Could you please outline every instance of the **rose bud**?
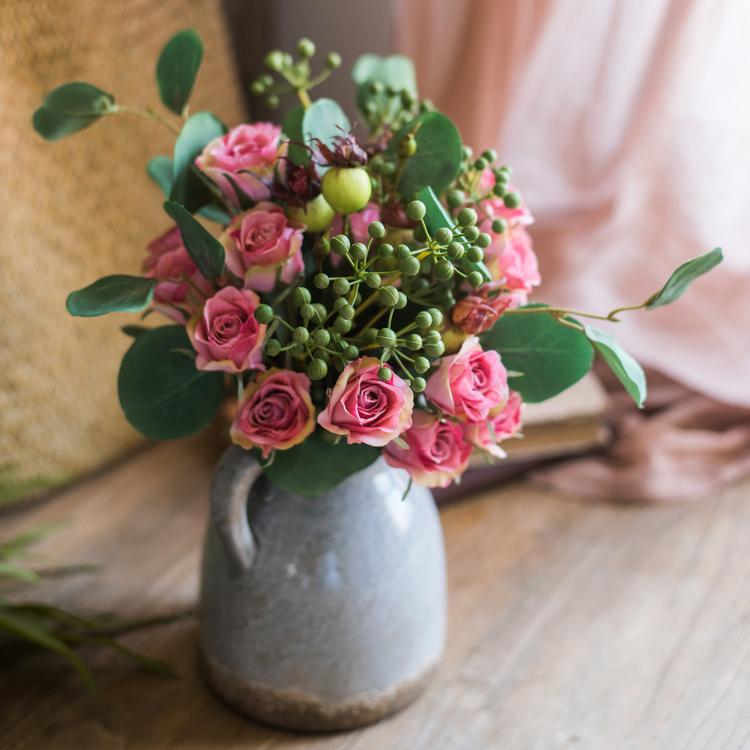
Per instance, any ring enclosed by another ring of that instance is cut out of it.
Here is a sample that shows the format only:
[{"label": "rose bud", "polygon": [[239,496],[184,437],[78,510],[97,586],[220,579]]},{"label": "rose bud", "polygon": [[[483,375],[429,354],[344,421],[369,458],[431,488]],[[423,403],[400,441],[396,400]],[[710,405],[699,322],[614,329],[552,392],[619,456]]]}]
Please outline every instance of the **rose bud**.
[{"label": "rose bud", "polygon": [[515,436],[521,432],[522,402],[519,392],[510,391],[508,400],[499,413],[487,422],[468,424],[466,428],[466,435],[469,441],[476,447],[489,453],[498,458],[503,458],[506,454],[499,445],[501,441]]}]

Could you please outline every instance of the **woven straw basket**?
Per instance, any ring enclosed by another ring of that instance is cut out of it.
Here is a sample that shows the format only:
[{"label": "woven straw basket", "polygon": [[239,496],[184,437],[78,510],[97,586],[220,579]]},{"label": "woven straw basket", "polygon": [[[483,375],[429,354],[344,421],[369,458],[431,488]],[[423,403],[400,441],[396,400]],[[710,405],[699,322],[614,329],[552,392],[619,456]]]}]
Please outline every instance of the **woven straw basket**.
[{"label": "woven straw basket", "polygon": [[161,207],[161,195],[144,174],[148,157],[170,151],[172,136],[157,124],[126,116],[111,118],[60,143],[46,144],[31,130],[31,116],[45,92],[66,81],[85,80],[113,93],[119,102],[137,106],[159,105],[153,70],[161,46],[175,31],[192,26],[200,32],[207,49],[190,110],[211,109],[230,124],[242,118],[241,99],[219,1],[211,0],[0,0],[0,261],[0,505],[38,494],[91,470],[135,445],[139,439],[123,418],[115,392],[119,360],[131,341],[118,330],[133,316],[112,316],[90,320],[69,318],[64,307],[66,293],[109,273],[138,273],[146,242],[169,225]]}]

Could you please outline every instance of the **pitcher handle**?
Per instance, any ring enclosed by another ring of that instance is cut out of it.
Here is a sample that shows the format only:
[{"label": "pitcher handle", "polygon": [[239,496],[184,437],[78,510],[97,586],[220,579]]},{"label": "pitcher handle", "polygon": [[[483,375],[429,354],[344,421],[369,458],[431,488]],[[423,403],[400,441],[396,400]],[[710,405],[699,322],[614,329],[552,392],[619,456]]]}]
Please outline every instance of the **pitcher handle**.
[{"label": "pitcher handle", "polygon": [[258,549],[247,519],[247,503],[250,490],[262,473],[262,468],[251,452],[235,445],[229,448],[221,459],[213,480],[210,496],[210,520],[231,563],[239,571],[249,570],[253,562]]}]

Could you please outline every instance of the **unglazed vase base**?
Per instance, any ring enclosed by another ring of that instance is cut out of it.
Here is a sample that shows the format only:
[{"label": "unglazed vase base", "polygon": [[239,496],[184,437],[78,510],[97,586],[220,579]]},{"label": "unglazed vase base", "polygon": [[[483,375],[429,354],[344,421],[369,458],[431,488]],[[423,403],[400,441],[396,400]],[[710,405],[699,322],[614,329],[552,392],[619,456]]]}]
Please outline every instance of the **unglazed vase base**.
[{"label": "unglazed vase base", "polygon": [[300,731],[338,731],[354,729],[368,725],[396,712],[416,699],[425,688],[435,672],[437,664],[432,664],[417,676],[390,686],[387,690],[365,694],[336,703],[325,703],[316,696],[297,689],[281,689],[260,683],[256,683],[240,678],[231,670],[203,653],[202,660],[207,680],[216,693],[231,707],[256,720],[282,728]]}]

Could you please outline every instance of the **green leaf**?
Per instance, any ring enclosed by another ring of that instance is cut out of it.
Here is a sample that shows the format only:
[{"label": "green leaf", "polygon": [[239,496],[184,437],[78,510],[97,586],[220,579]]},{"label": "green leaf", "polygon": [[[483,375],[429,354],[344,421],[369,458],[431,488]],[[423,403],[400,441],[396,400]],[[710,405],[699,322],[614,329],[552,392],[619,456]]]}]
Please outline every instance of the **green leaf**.
[{"label": "green leaf", "polygon": [[316,496],[331,489],[348,476],[368,466],[378,458],[380,451],[376,448],[361,444],[349,445],[343,440],[335,446],[324,440],[320,430],[317,430],[300,445],[284,451],[276,451],[273,461],[264,471],[273,483],[286,491],[307,496]]},{"label": "green leaf", "polygon": [[112,95],[90,84],[83,82],[72,82],[59,87],[47,94],[42,104],[35,112],[32,120],[34,129],[44,138],[49,141],[56,141],[86,128],[93,124],[104,115],[114,113],[117,109]]},{"label": "green leaf", "polygon": [[171,157],[160,155],[149,160],[147,167],[147,174],[157,184],[165,198],[169,196],[171,189],[174,172],[173,163]]},{"label": "green leaf", "polygon": [[196,432],[209,424],[220,404],[224,393],[224,378],[222,372],[208,372],[197,370],[194,360],[178,350],[193,350],[184,326],[165,326],[148,330],[137,337],[125,355],[121,364],[118,380],[119,399],[128,421],[145,436],[158,440],[178,438]]},{"label": "green leaf", "polygon": [[231,186],[235,194],[240,210],[243,211],[250,209],[255,205],[255,201],[252,198],[241,186],[230,173],[225,172],[223,175],[227,180]]},{"label": "green leaf", "polygon": [[208,279],[215,279],[223,273],[225,261],[225,253],[223,245],[191,215],[183,206],[178,203],[166,201],[163,208],[178,225],[185,247],[201,273]]},{"label": "green leaf", "polygon": [[593,351],[586,337],[582,332],[560,325],[549,313],[507,313],[500,318],[491,329],[480,337],[484,347],[494,349],[500,353],[506,369],[522,375],[509,377],[510,386],[519,392],[524,400],[530,402],[540,402],[558,394],[578,381],[590,370],[593,358]]},{"label": "green leaf", "polygon": [[221,225],[226,226],[230,223],[232,218],[228,212],[223,208],[214,204],[210,204],[202,207],[197,213],[202,217],[210,221]]},{"label": "green leaf", "polygon": [[417,145],[417,152],[406,161],[396,186],[400,194],[408,201],[429,185],[438,194],[444,191],[456,178],[460,170],[462,151],[461,139],[457,128],[449,118],[438,112],[425,112],[394,135],[385,153],[387,158],[397,159],[400,142],[410,133],[414,135]]},{"label": "green leaf", "polygon": [[645,374],[639,363],[626,351],[620,346],[610,334],[589,326],[585,325],[585,333],[595,349],[601,356],[638,406],[641,409],[647,396],[647,386]]},{"label": "green leaf", "polygon": [[195,160],[201,153],[206,145],[215,138],[222,136],[227,130],[221,121],[209,112],[200,112],[190,117],[185,123],[175,143],[173,162],[173,180],[169,199],[188,206],[188,197],[202,187],[205,188],[198,175],[191,174],[196,170],[193,165]]},{"label": "green leaf", "polygon": [[660,291],[655,294],[648,300],[646,308],[651,309],[674,302],[683,294],[692,282],[712,269],[723,260],[723,253],[721,248],[716,248],[704,254],[685,263],[675,270]]},{"label": "green leaf", "polygon": [[134,325],[127,325],[121,327],[121,331],[126,335],[135,338],[142,333],[150,329],[144,326]]},{"label": "green leaf", "polygon": [[[439,228],[452,228],[455,224],[431,187],[427,186],[421,190],[416,197],[425,204],[426,210],[424,220],[429,232],[433,235]],[[467,273],[474,271],[479,271],[487,283],[493,280],[484,261],[472,262],[463,257],[457,264],[461,270]],[[471,244],[463,237],[457,239],[467,248]]]},{"label": "green leaf", "polygon": [[381,109],[385,106],[390,106],[391,112],[400,105],[396,102],[386,99],[385,94],[376,95],[371,92],[369,84],[375,81],[382,83],[384,88],[390,87],[397,90],[407,90],[416,100],[417,94],[416,76],[413,63],[409,58],[402,55],[395,55],[386,57],[370,54],[364,54],[357,60],[352,70],[352,78],[358,86],[357,93],[357,107],[364,113],[364,108],[367,101],[374,100],[377,106]]},{"label": "green leaf", "polygon": [[152,300],[154,289],[157,283],[157,279],[118,274],[104,277],[84,288],[73,292],[68,295],[66,302],[66,308],[71,316],[92,317],[114,312],[137,312],[149,306]]},{"label": "green leaf", "polygon": [[[346,115],[338,104],[331,99],[323,98],[317,100],[303,112],[302,127],[303,142],[315,148],[315,141],[318,140],[332,148],[336,136],[345,136],[351,131],[351,125]],[[324,173],[327,167],[318,167],[319,173]]]},{"label": "green leaf", "polygon": [[48,626],[42,618],[29,613],[23,613],[10,610],[5,607],[0,607],[0,629],[13,637],[63,656],[74,666],[89,688],[93,688],[94,683],[90,672],[84,663],[68,645],[58,637],[49,631]]},{"label": "green leaf", "polygon": [[282,128],[284,135],[289,139],[288,155],[293,164],[299,165],[309,163],[310,159],[310,154],[307,148],[304,147],[304,139],[302,125],[305,110],[302,105],[298,105],[289,111],[283,121]]},{"label": "green leaf", "polygon": [[161,100],[166,107],[179,115],[182,113],[190,97],[203,56],[203,47],[201,39],[195,30],[189,29],[177,33],[168,41],[161,53],[157,64],[156,75]]}]

